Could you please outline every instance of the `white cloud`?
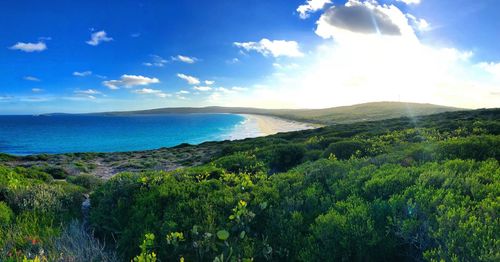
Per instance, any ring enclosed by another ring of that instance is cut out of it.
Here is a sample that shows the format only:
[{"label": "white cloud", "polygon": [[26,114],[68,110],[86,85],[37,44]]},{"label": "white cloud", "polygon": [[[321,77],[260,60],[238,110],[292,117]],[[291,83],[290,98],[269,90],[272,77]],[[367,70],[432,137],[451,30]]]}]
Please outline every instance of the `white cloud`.
[{"label": "white cloud", "polygon": [[92,75],[92,71],[85,71],[81,72],[75,71],[74,73],[73,71],[73,76],[84,77]]},{"label": "white cloud", "polygon": [[193,89],[195,90],[204,92],[212,90],[212,88],[208,86],[194,86]]},{"label": "white cloud", "polygon": [[154,95],[158,97],[163,98],[170,97],[171,95],[164,92],[160,90],[153,89],[147,88],[144,88],[140,89],[132,91],[134,93],[144,95]]},{"label": "white cloud", "polygon": [[75,90],[74,92],[75,94],[92,95],[102,94],[101,92],[93,89],[89,89],[85,90]]},{"label": "white cloud", "polygon": [[190,94],[190,92],[185,90],[181,90],[176,93],[177,95],[181,95]]},{"label": "white cloud", "polygon": [[206,80],[203,82],[207,85],[213,85],[215,82],[216,81]]},{"label": "white cloud", "polygon": [[276,40],[270,40],[265,38],[257,42],[235,42],[234,45],[239,48],[241,48],[247,51],[255,51],[262,54],[262,55],[267,56],[271,55],[274,57],[279,57],[283,56],[288,57],[302,57],[303,53],[300,51],[298,43],[296,41]]},{"label": "white cloud", "polygon": [[[248,105],[248,100],[245,102],[239,100],[240,98],[241,92],[250,90],[244,87],[234,86],[235,87],[227,88],[223,87],[213,88],[213,92],[207,97],[208,101],[216,105],[221,105],[234,106],[235,102],[236,101],[244,103]],[[255,96],[249,96],[248,97],[246,93],[244,97],[245,101],[249,97],[253,101]],[[250,94],[253,95],[255,94]]]},{"label": "white cloud", "polygon": [[143,76],[137,75],[127,75],[125,74],[121,76],[120,80],[113,80],[103,81],[102,84],[107,87],[111,89],[118,89],[121,87],[130,88],[134,86],[143,86],[151,84],[160,83],[159,79],[155,78],[151,78]]},{"label": "white cloud", "polygon": [[235,87],[230,88],[235,91],[239,91],[237,92],[242,91],[247,91],[248,89],[249,88],[235,86]]},{"label": "white cloud", "polygon": [[44,42],[40,41],[36,43],[29,43],[19,42],[9,48],[13,50],[18,50],[30,53],[33,52],[39,52],[43,51],[47,49],[47,45]]},{"label": "white cloud", "polygon": [[95,76],[102,79],[107,79],[107,77],[102,75],[96,74]]},{"label": "white cloud", "polygon": [[107,36],[107,33],[104,31],[99,31],[91,34],[91,39],[85,42],[88,44],[94,46],[96,46],[103,42],[108,42],[113,40],[113,38]]},{"label": "white cloud", "polygon": [[193,85],[197,85],[201,83],[199,79],[195,77],[183,74],[179,74],[181,73],[177,74],[177,78],[178,77],[186,81],[188,84]]},{"label": "white cloud", "polygon": [[219,87],[215,89],[217,90],[216,91],[227,94],[234,93],[237,91],[233,89],[229,89],[224,87]]},{"label": "white cloud", "polygon": [[237,58],[233,58],[229,60],[226,60],[226,63],[229,64],[235,64],[240,62],[241,61]]},{"label": "white cloud", "polygon": [[32,88],[32,92],[35,93],[39,93],[45,91],[43,89],[39,88]]},{"label": "white cloud", "polygon": [[180,55],[175,56],[177,57],[172,57],[173,62],[174,61],[178,61],[190,64],[196,63],[199,60],[195,57],[191,57]]},{"label": "white cloud", "polygon": [[14,97],[5,95],[0,95],[0,102],[5,101],[9,101],[13,99],[14,99]]},{"label": "white cloud", "polygon": [[403,2],[408,5],[414,4],[416,5],[421,3],[421,0],[396,0],[399,2]]},{"label": "white cloud", "polygon": [[22,79],[29,81],[38,82],[42,81],[38,78],[33,76],[26,76]]},{"label": "white cloud", "polygon": [[431,26],[429,22],[427,20],[420,18],[418,18],[411,14],[406,14],[406,15],[410,20],[413,24],[416,29],[421,32],[429,31],[431,30]]},{"label": "white cloud", "polygon": [[159,97],[162,98],[171,97],[172,95],[171,94],[163,93],[162,93],[155,94]]},{"label": "white cloud", "polygon": [[151,67],[163,67],[168,61],[160,56],[156,55],[151,55],[152,60],[151,62],[147,62],[143,63],[143,65]]},{"label": "white cloud", "polygon": [[[394,5],[381,5],[373,0],[366,1],[350,0],[347,5],[337,6],[334,13],[331,8],[325,11],[317,23],[316,34],[331,41],[324,41],[305,58],[299,61],[300,67],[282,70],[281,65],[275,67],[275,71],[266,76],[243,95],[238,93],[224,95],[221,91],[211,97],[217,100],[218,105],[232,105],[279,108],[293,107],[306,108],[321,108],[377,101],[401,101],[429,103],[468,108],[487,107],[499,107],[498,96],[493,95],[500,93],[500,78],[495,77],[500,71],[500,67],[495,63],[483,63],[478,66],[472,59],[474,53],[450,47],[431,46],[420,41],[415,28],[406,14]],[[373,13],[381,28],[377,31],[371,18],[367,20],[367,14]],[[345,16],[349,13],[355,13],[354,17]]]},{"label": "white cloud", "polygon": [[482,62],[478,64],[479,67],[488,73],[496,77],[500,78],[500,63],[486,62]]},{"label": "white cloud", "polygon": [[305,19],[309,17],[311,13],[315,12],[324,8],[326,4],[332,4],[331,0],[307,0],[305,4],[299,6],[296,11],[298,12],[301,19]]},{"label": "white cloud", "polygon": [[408,18],[400,9],[393,5],[378,5],[376,1],[366,1],[350,0],[343,6],[335,6],[328,9],[323,13],[317,23],[316,34],[325,39],[332,38],[337,41],[354,41],[367,35],[389,36],[396,37],[401,36],[417,40],[414,28],[408,22]]}]

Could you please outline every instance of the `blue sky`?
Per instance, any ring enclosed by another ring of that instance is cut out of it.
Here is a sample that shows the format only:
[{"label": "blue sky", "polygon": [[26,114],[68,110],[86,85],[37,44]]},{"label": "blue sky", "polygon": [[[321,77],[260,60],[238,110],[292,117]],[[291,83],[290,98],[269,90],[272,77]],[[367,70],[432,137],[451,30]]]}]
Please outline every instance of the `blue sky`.
[{"label": "blue sky", "polygon": [[0,114],[24,114],[54,112],[87,112],[143,109],[160,107],[221,105],[278,108],[318,108],[374,101],[395,100],[432,103],[472,108],[500,106],[500,35],[499,2],[494,0],[467,1],[463,0],[427,0],[363,1],[296,0],[144,1],[67,1],[62,0],[42,1],[0,1],[0,70],[2,77],[0,84]]}]

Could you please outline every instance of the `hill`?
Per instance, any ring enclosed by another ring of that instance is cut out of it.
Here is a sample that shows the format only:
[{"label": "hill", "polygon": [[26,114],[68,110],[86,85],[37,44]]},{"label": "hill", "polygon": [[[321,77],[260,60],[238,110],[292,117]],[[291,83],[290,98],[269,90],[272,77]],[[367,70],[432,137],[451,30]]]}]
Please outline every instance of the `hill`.
[{"label": "hill", "polygon": [[[500,222],[498,218],[500,193],[500,108],[443,113],[434,115],[333,125],[320,128],[251,139],[205,143],[197,146],[181,145],[174,148],[140,152],[97,154],[92,153],[17,157],[0,154],[0,237],[0,261],[26,261],[37,257],[42,261],[198,261],[499,261]],[[120,172],[106,181],[88,174],[107,166],[120,166]],[[173,160],[182,168],[169,170],[163,166]],[[80,175],[73,175],[65,170],[70,166],[81,171]]]},{"label": "hill", "polygon": [[222,113],[245,114],[257,114],[274,116],[297,121],[326,124],[352,123],[361,121],[380,120],[401,117],[410,117],[435,114],[438,113],[463,110],[463,109],[430,104],[411,103],[403,102],[374,102],[349,106],[335,107],[323,109],[268,109],[237,107],[201,107],[199,108],[193,107],[164,108],[136,111],[111,112],[101,113],[102,114],[112,115],[149,114],[196,113]]}]

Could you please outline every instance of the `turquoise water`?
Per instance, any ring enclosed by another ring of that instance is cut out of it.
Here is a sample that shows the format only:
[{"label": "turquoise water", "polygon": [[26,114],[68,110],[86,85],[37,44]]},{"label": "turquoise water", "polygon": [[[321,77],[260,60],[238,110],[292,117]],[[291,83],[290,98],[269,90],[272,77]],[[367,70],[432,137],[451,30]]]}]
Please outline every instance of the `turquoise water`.
[{"label": "turquoise water", "polygon": [[244,116],[229,114],[174,114],[170,115],[126,116],[61,115],[47,116],[0,116],[0,152],[5,153],[21,155],[47,153],[92,152],[117,152],[154,149],[173,146],[183,143],[197,144],[207,141],[215,141],[227,139],[237,126],[245,120]]}]

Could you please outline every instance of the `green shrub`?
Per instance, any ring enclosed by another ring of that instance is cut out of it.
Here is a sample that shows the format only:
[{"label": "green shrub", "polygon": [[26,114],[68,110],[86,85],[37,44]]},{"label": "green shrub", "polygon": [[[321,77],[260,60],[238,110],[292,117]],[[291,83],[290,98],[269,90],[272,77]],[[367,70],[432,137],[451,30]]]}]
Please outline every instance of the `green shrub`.
[{"label": "green shrub", "polygon": [[330,144],[326,150],[325,151],[323,157],[328,158],[331,154],[336,155],[337,159],[345,160],[350,158],[355,155],[362,155],[366,146],[362,143],[357,141],[352,141],[346,140],[348,141],[343,141],[337,142]]},{"label": "green shrub", "polygon": [[441,159],[466,159],[485,160],[489,158],[493,158],[500,161],[500,137],[496,136],[473,136],[471,137],[449,140],[439,144],[437,149]]},{"label": "green shrub", "polygon": [[53,179],[53,177],[39,168],[37,167],[26,168],[22,167],[17,167],[13,170],[18,174],[21,175],[26,178],[41,180],[45,182],[51,182]]},{"label": "green shrub", "polygon": [[303,162],[305,153],[306,151],[304,146],[299,144],[289,144],[283,145],[272,146],[261,151],[257,154],[260,159],[264,159],[264,161],[268,163],[270,169],[270,173],[284,172],[298,165]]},{"label": "green shrub", "polygon": [[80,174],[82,175],[74,176],[68,176],[66,180],[70,183],[86,188],[88,191],[92,191],[103,184],[103,180],[93,175],[85,174]]},{"label": "green shrub", "polygon": [[0,227],[3,226],[9,225],[14,215],[12,211],[8,205],[4,202],[0,202]]},{"label": "green shrub", "polygon": [[247,154],[249,153],[238,152],[238,153],[220,158],[214,161],[215,166],[223,168],[232,173],[248,173],[255,174],[259,172],[265,171],[265,166],[263,162],[258,160],[255,155]]},{"label": "green shrub", "polygon": [[55,179],[64,179],[68,176],[68,172],[62,168],[60,167],[51,166],[47,166],[42,168],[43,171],[49,174]]}]

